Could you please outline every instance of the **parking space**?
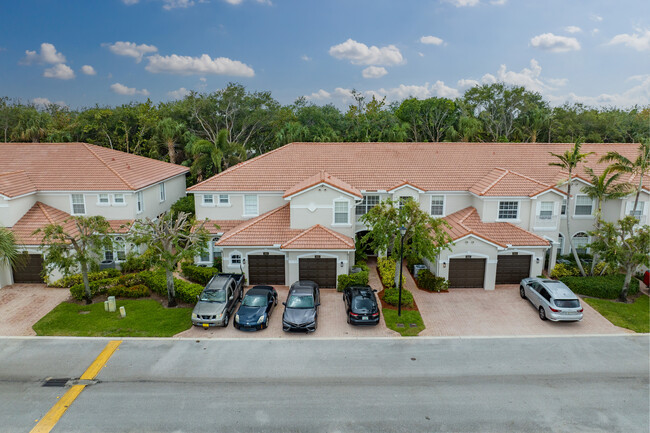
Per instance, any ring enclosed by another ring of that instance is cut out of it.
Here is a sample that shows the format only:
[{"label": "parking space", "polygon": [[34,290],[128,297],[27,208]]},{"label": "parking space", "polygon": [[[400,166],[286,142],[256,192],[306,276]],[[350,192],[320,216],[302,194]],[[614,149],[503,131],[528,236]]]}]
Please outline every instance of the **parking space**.
[{"label": "parking space", "polygon": [[287,333],[282,330],[282,315],[284,307],[281,303],[287,299],[288,291],[288,286],[274,286],[278,292],[279,302],[272,314],[268,328],[258,332],[246,332],[238,330],[231,323],[225,328],[212,328],[206,329],[194,327],[176,335],[177,337],[198,338],[332,338],[379,337],[394,336],[399,335],[386,328],[383,316],[379,325],[365,327],[348,325],[346,321],[346,315],[341,293],[331,289],[321,289],[321,305],[319,309],[318,324],[317,330],[311,334],[295,333]]},{"label": "parking space", "polygon": [[15,284],[0,289],[0,336],[32,336],[36,335],[32,328],[34,324],[60,303],[70,298],[69,289],[49,288],[42,284]]}]

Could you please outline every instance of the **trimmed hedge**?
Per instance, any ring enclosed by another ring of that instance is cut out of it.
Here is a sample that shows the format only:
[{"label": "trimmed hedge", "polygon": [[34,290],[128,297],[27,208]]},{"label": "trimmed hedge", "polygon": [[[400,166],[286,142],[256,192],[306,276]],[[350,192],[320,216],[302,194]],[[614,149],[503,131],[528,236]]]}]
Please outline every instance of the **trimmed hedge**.
[{"label": "trimmed hedge", "polygon": [[433,292],[434,291],[439,292],[444,290],[448,290],[449,286],[448,282],[445,278],[436,276],[431,272],[427,269],[419,270],[417,281],[420,288]]},{"label": "trimmed hedge", "polygon": [[[378,257],[377,261],[377,265],[381,280],[383,284],[386,288],[391,288],[395,286],[395,280],[396,262],[393,258],[385,257]],[[404,276],[402,276],[402,285],[404,285]]]},{"label": "trimmed hedge", "polygon": [[[174,278],[174,284],[176,299],[182,302],[190,304],[195,304],[197,301],[197,296],[204,290],[202,285],[186,282],[186,281]],[[157,271],[144,271],[139,274],[143,279],[145,285],[151,289],[154,292],[162,296],[167,296],[166,272],[162,269]]]},{"label": "trimmed hedge", "polygon": [[123,285],[118,285],[107,289],[107,295],[112,296],[128,298],[133,298],[148,297],[151,293],[148,287],[144,285],[140,284],[131,287],[127,287]]},{"label": "trimmed hedge", "polygon": [[[386,288],[383,293],[383,300],[387,303],[393,306],[397,307],[399,300],[399,292],[398,288]],[[402,288],[402,306],[407,308],[413,307],[414,303],[413,295],[409,290]]]},{"label": "trimmed hedge", "polygon": [[[74,274],[60,279],[49,285],[52,287],[63,288],[68,288],[73,286],[77,284],[83,284],[83,277],[81,273],[77,274]],[[121,271],[114,269],[108,269],[97,272],[90,272],[88,275],[89,282],[91,282],[104,279],[117,277],[121,275]]]},{"label": "trimmed hedge", "polygon": [[181,264],[182,275],[191,281],[199,284],[206,285],[215,274],[219,273],[219,269],[212,267],[200,267],[188,262],[186,262]]},{"label": "trimmed hedge", "polygon": [[339,275],[337,279],[337,291],[341,292],[348,287],[353,286],[367,286],[369,279],[369,273],[366,269],[362,271],[354,274],[346,275]]},{"label": "trimmed hedge", "polygon": [[[581,277],[571,276],[567,276],[559,279],[564,283],[575,293],[587,296],[606,299],[617,299],[624,284],[625,274],[616,274],[618,275],[596,276]],[[628,295],[633,295],[639,292],[639,281],[633,277],[630,282]]]},{"label": "trimmed hedge", "polygon": [[581,274],[578,268],[574,266],[568,265],[561,263],[557,263],[551,272],[551,277],[556,279],[560,279],[564,277],[571,276],[577,276]]},{"label": "trimmed hedge", "polygon": [[[108,279],[96,280],[89,283],[91,294],[91,298],[101,294],[105,294],[108,288],[119,285],[118,278],[106,278]],[[85,297],[85,290],[83,282],[74,285],[70,288],[70,292],[72,297],[77,300],[83,300]]]}]

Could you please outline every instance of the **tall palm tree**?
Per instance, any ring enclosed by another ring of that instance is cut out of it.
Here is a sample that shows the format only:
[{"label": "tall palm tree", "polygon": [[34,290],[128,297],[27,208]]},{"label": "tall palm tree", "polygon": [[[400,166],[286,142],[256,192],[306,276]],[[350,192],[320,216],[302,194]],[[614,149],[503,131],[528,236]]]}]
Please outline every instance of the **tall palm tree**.
[{"label": "tall palm tree", "polygon": [[615,151],[611,151],[600,158],[599,162],[611,162],[610,169],[615,172],[628,173],[635,177],[639,178],[636,190],[636,195],[633,210],[633,216],[637,209],[640,194],[643,184],[643,178],[650,173],[650,139],[643,140],[639,147],[639,154],[635,160],[631,160]]},{"label": "tall palm tree", "polygon": [[156,132],[159,139],[164,143],[167,148],[170,163],[176,163],[176,143],[185,132],[186,130],[185,125],[169,117],[166,117],[159,121],[156,127]]},{"label": "tall palm tree", "polygon": [[573,178],[573,172],[576,167],[587,158],[587,156],[594,152],[581,153],[581,142],[577,141],[571,149],[567,149],[563,154],[557,154],[549,152],[552,156],[556,157],[559,161],[549,163],[550,166],[556,166],[561,168],[568,172],[567,203],[566,209],[567,219],[567,231],[570,247],[582,276],[586,276],[585,272],[577,252],[573,245],[573,240],[570,229],[571,213],[571,186]]},{"label": "tall palm tree", "polygon": [[[600,175],[596,175],[591,167],[586,167],[585,170],[589,178],[590,185],[583,187],[582,190],[589,198],[597,200],[596,223],[596,231],[599,231],[601,225],[602,203],[607,200],[623,198],[629,194],[632,185],[625,183],[616,183],[622,174],[621,172],[616,172],[609,176],[612,171],[610,167],[606,168],[604,172]],[[595,266],[598,260],[598,255],[594,253],[590,274],[593,275]]]},{"label": "tall palm tree", "polygon": [[15,268],[18,264],[20,255],[17,248],[17,244],[13,232],[3,227],[0,227],[0,265],[4,265],[6,264],[13,268]]}]

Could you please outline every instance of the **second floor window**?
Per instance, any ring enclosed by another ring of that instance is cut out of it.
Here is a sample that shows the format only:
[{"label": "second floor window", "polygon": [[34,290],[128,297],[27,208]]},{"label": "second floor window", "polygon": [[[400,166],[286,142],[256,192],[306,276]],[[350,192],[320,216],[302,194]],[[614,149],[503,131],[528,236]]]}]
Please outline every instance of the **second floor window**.
[{"label": "second floor window", "polygon": [[165,185],[166,184],[162,183],[159,186],[160,198],[160,202],[164,202],[166,200]]},{"label": "second floor window", "polygon": [[120,205],[125,203],[124,194],[114,194],[113,197],[113,203],[116,204]]},{"label": "second floor window", "polygon": [[212,194],[203,194],[202,197],[202,201],[203,205],[213,205],[214,203],[214,199]]},{"label": "second floor window", "polygon": [[561,210],[560,215],[566,215],[567,199],[563,199],[561,207]]},{"label": "second floor window", "polygon": [[256,195],[244,195],[244,215],[254,216],[258,216],[258,203]]},{"label": "second floor window", "polygon": [[500,201],[499,204],[498,219],[518,219],[518,201]]},{"label": "second floor window", "polygon": [[401,209],[408,200],[413,200],[413,197],[409,196],[400,196],[399,199],[399,208]]},{"label": "second floor window", "polygon": [[588,215],[592,215],[593,207],[593,200],[589,197],[585,195],[578,195],[576,198],[575,211],[575,215],[577,216],[584,215],[582,216]]},{"label": "second floor window", "polygon": [[75,215],[81,215],[85,214],[85,202],[84,195],[82,194],[72,194],[71,198],[72,202],[72,214]]},{"label": "second floor window", "polygon": [[227,194],[220,194],[219,197],[219,204],[222,205],[226,205],[230,204],[229,195]]},{"label": "second floor window", "polygon": [[107,194],[99,194],[98,199],[99,199],[98,202],[100,205],[108,205],[109,203],[109,195]]},{"label": "second floor window", "polygon": [[628,208],[627,215],[636,217],[637,218],[641,218],[644,214],[644,212],[645,202],[639,200],[636,207],[636,211],[634,211],[634,201],[628,202],[627,206]]},{"label": "second floor window", "polygon": [[379,204],[379,195],[369,195],[363,197],[363,201],[356,206],[356,215],[359,216],[363,215]]},{"label": "second floor window", "polygon": [[553,211],[554,203],[552,202],[542,202],[541,201],[540,206],[539,218],[543,220],[548,220],[552,219],[553,215]]},{"label": "second floor window", "polygon": [[348,203],[345,201],[335,201],[334,204],[334,224],[349,224],[348,215]]},{"label": "second floor window", "polygon": [[144,209],[143,196],[142,190],[136,193],[137,214],[143,212]]},{"label": "second floor window", "polygon": [[440,195],[433,195],[435,196],[431,196],[431,215],[434,216],[443,216],[444,210],[444,196]]}]

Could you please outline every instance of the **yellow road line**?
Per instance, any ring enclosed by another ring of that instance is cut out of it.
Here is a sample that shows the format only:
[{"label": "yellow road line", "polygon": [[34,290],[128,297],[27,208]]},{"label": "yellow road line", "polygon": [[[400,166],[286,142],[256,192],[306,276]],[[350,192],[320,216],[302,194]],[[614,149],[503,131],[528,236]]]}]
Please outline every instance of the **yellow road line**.
[{"label": "yellow road line", "polygon": [[[47,413],[29,433],[49,433],[76,398],[81,394],[86,385],[73,385],[62,397]],[[82,380],[93,380],[121,343],[121,341],[110,341],[99,355],[88,368],[80,378]]]}]

